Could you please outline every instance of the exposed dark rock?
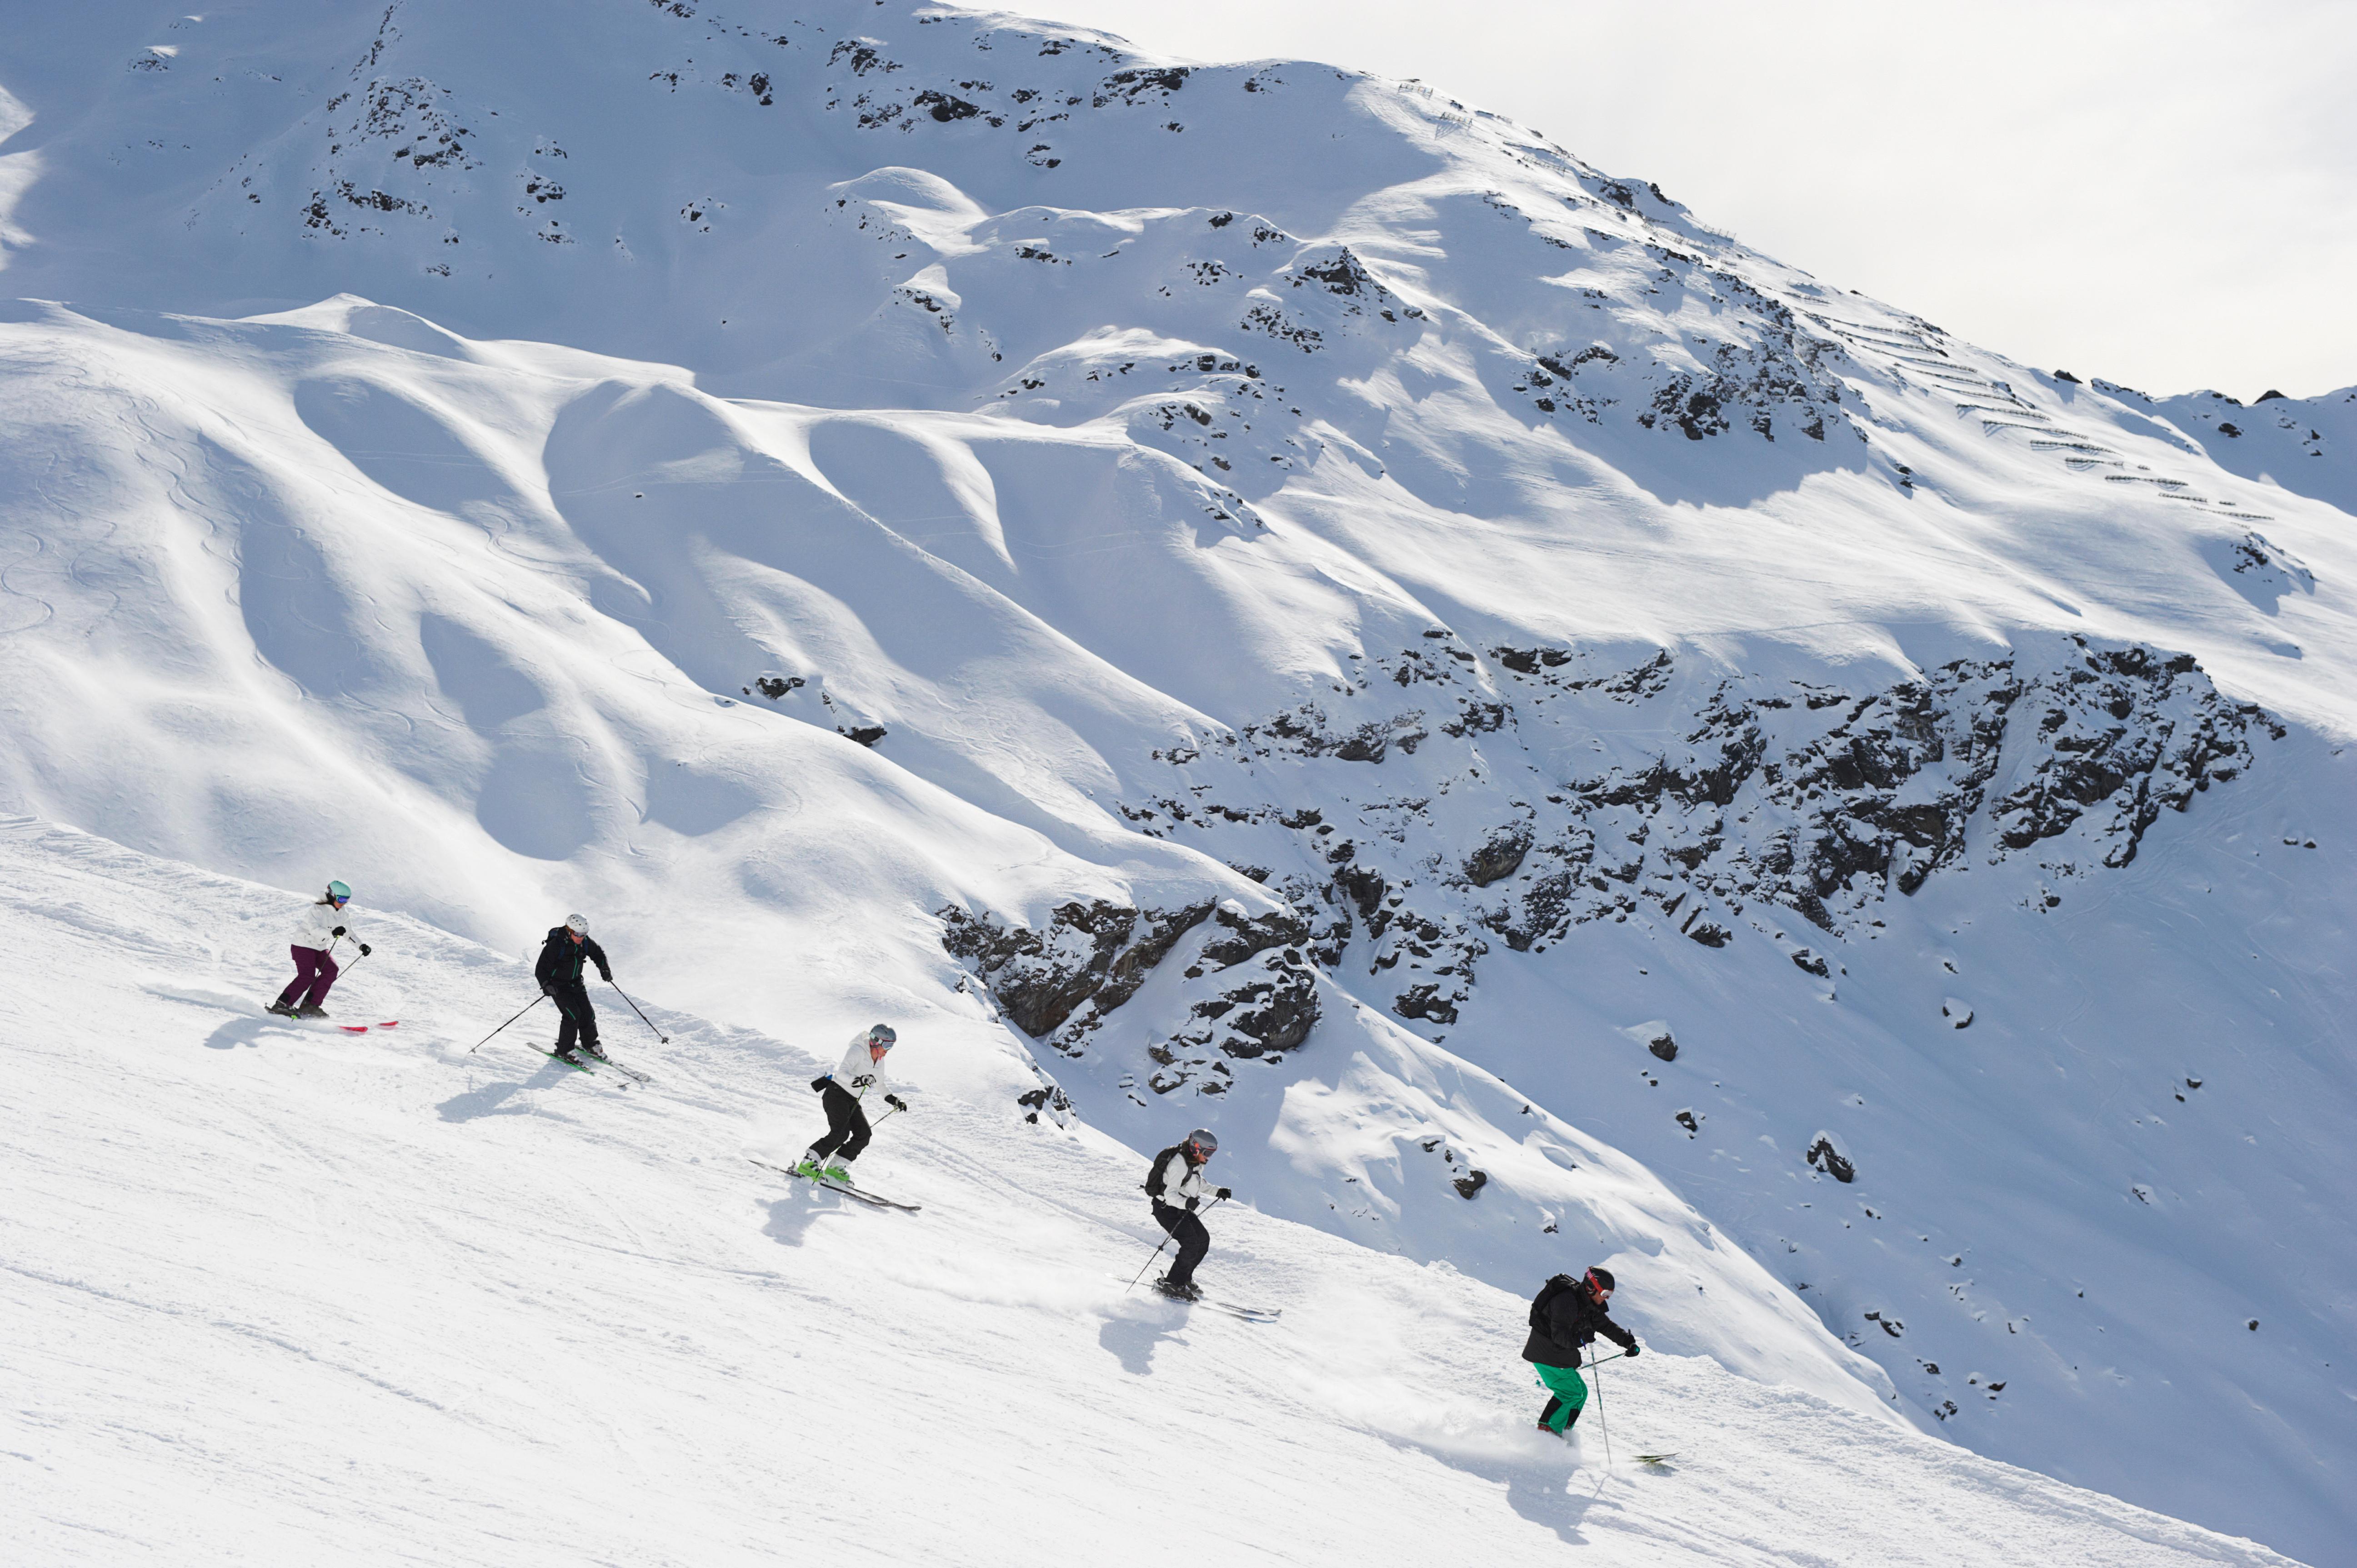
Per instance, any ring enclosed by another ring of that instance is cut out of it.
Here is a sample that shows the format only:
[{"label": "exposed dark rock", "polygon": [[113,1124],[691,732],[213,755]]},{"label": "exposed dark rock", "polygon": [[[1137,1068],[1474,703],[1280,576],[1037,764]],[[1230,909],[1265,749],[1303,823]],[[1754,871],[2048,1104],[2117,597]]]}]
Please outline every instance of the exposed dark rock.
[{"label": "exposed dark rock", "polygon": [[1827,960],[1804,947],[1795,950],[1790,955],[1795,966],[1820,978],[1831,978],[1831,969]]},{"label": "exposed dark rock", "polygon": [[1461,1197],[1470,1201],[1490,1180],[1487,1173],[1478,1168],[1471,1168],[1465,1176],[1455,1178],[1452,1184]]},{"label": "exposed dark rock", "polygon": [[1269,949],[1303,943],[1310,935],[1307,923],[1285,909],[1273,910],[1257,918],[1245,917],[1238,907],[1224,904],[1217,910],[1215,922],[1220,930],[1204,944],[1201,956],[1208,962],[1223,967],[1236,965]]},{"label": "exposed dark rock", "polygon": [[1444,1025],[1454,1024],[1459,1016],[1452,1000],[1442,997],[1438,984],[1426,983],[1413,987],[1394,999],[1392,1011],[1402,1018],[1423,1019]]},{"label": "exposed dark rock", "polygon": [[1533,836],[1528,823],[1519,823],[1495,831],[1464,863],[1465,875],[1477,886],[1485,886],[1512,875],[1520,868],[1532,843]]},{"label": "exposed dark rock", "polygon": [[1847,1184],[1854,1181],[1856,1173],[1853,1165],[1836,1151],[1828,1135],[1820,1133],[1806,1152],[1805,1160],[1813,1167],[1820,1168],[1841,1183]]},{"label": "exposed dark rock", "polygon": [[1647,1042],[1648,1050],[1658,1058],[1665,1062],[1674,1061],[1679,1054],[1679,1047],[1670,1031],[1665,1028],[1661,1030]]},{"label": "exposed dark rock", "polygon": [[1086,905],[1069,903],[1055,909],[1047,933],[1002,924],[994,917],[979,918],[953,906],[938,912],[944,922],[943,946],[952,955],[971,961],[1010,1021],[1028,1035],[1042,1038],[1061,1026],[1082,1004],[1094,1001],[1099,1014],[1109,1013],[1127,1001],[1178,939],[1211,914],[1208,903],[1174,911],[1146,911],[1140,931],[1141,912],[1100,900]]},{"label": "exposed dark rock", "polygon": [[1732,939],[1732,932],[1713,921],[1699,919],[1685,929],[1684,934],[1696,942],[1714,949],[1725,948]]}]

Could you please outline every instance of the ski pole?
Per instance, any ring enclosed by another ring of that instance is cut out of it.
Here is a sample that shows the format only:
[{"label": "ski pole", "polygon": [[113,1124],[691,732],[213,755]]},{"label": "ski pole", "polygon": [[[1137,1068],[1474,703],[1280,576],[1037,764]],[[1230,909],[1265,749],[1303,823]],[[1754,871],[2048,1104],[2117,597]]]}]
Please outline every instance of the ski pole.
[{"label": "ski pole", "polygon": [[469,1048],[469,1054],[473,1054],[483,1044],[538,1005],[539,1001],[547,999],[547,993],[544,993],[496,1028]]},{"label": "ski pole", "polygon": [[[1142,1281],[1144,1274],[1160,1255],[1162,1251],[1174,1237],[1167,1233],[1134,1279],[1125,1289],[1125,1293]],[[1226,1200],[1222,1197],[1215,1197],[1210,1207],[1216,1208],[1219,1203]],[[1203,1212],[1210,1212],[1208,1208]]]},{"label": "ski pole", "polygon": [[1596,1372],[1597,1401],[1598,1408],[1598,1428],[1607,1447],[1608,1475],[1613,1467],[1613,1461],[1607,1422],[1605,1416],[1600,1371],[1597,1370],[1602,1361],[1612,1358],[1598,1358],[1590,1361],[1590,1370]]},{"label": "ski pole", "polygon": [[644,1014],[619,986],[608,978],[608,983],[619,993],[623,994],[625,1002],[630,1004],[650,1029],[657,1034],[659,1042],[668,1044],[668,1037],[657,1026],[653,1026]]}]

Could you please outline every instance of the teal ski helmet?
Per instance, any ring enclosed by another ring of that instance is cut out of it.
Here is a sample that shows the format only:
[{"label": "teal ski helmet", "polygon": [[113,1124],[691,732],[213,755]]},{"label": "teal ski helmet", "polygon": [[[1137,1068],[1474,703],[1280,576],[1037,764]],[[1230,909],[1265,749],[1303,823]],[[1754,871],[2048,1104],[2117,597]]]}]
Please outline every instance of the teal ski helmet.
[{"label": "teal ski helmet", "polygon": [[339,904],[348,901],[351,896],[351,891],[349,886],[340,879],[329,881],[327,886],[327,895],[332,900]]}]

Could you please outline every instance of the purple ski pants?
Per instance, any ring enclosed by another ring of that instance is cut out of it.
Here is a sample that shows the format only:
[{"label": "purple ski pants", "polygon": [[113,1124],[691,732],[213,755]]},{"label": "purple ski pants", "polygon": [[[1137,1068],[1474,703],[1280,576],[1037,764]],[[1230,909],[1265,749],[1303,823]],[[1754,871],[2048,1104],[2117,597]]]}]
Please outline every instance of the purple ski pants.
[{"label": "purple ski pants", "polygon": [[279,1000],[283,1004],[300,1007],[321,1005],[339,973],[339,966],[327,950],[291,944],[290,950],[297,970],[296,977],[282,993]]}]

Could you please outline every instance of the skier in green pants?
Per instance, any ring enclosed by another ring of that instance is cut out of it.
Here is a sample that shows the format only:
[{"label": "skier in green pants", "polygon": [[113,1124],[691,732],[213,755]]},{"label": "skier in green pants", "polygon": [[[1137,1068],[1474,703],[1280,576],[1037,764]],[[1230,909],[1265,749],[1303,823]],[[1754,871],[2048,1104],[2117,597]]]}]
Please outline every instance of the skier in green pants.
[{"label": "skier in green pants", "polygon": [[1522,1354],[1523,1359],[1534,1363],[1539,1382],[1551,1395],[1537,1422],[1541,1429],[1566,1437],[1587,1402],[1587,1388],[1578,1369],[1587,1345],[1599,1333],[1618,1343],[1631,1358],[1641,1353],[1635,1336],[1610,1320],[1607,1307],[1616,1283],[1609,1269],[1591,1267],[1578,1282],[1563,1273],[1551,1277],[1534,1300],[1529,1314],[1531,1332]]}]

